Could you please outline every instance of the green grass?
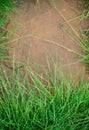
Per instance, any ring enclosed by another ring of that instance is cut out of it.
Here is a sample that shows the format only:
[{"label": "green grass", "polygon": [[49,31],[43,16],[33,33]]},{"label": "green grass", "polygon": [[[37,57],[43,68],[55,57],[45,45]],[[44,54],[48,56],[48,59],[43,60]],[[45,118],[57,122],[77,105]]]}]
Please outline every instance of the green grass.
[{"label": "green grass", "polygon": [[[87,70],[88,74],[89,72],[89,25],[88,28],[85,30],[83,30],[82,38],[81,38],[80,42],[83,52],[83,56],[81,58],[85,59],[82,61],[85,63]],[[85,20],[89,21],[89,1],[88,0],[84,0],[85,6],[85,8],[82,14],[83,19],[87,19]]]},{"label": "green grass", "polygon": [[[57,73],[54,73],[53,77],[47,76],[46,85],[43,81],[42,77],[37,73],[35,74],[27,65],[25,74],[23,77],[21,71],[18,69],[15,73],[13,70],[13,73],[9,76],[7,76],[6,72],[1,70],[0,71],[0,122],[0,126],[1,130],[8,130],[6,129],[13,130],[88,130],[89,128],[89,83],[81,81],[80,83],[73,84],[73,82],[72,81],[68,82],[63,75],[61,79],[58,83],[57,77]],[[55,67],[55,72],[58,72]]]},{"label": "green grass", "polygon": [[[86,38],[86,34],[83,34],[83,35],[80,42],[83,52],[83,54],[80,58],[84,59],[83,60],[84,65],[85,64],[87,72],[89,73],[89,39]],[[88,35],[88,37],[89,37],[89,36]]]},{"label": "green grass", "polygon": [[[89,128],[89,81],[84,81],[82,77],[80,81],[76,81],[74,84],[75,78],[74,81],[68,81],[63,74],[63,73],[60,74],[61,78],[60,81],[58,81],[60,70],[56,65],[54,68],[54,74],[50,76],[47,72],[46,75],[46,79],[44,79],[38,72],[34,73],[29,67],[25,65],[25,75],[17,68],[18,69],[13,69],[11,74],[9,76],[7,73],[4,69],[0,68],[0,130],[88,130]],[[8,49],[7,45],[5,41],[9,41],[9,37],[5,34],[6,30],[6,26],[10,20],[10,12],[16,12],[16,7],[12,3],[17,4],[19,0],[0,0],[0,27],[1,31],[0,36],[0,60],[4,60],[7,59],[7,53]],[[81,38],[80,42],[81,46],[83,49],[83,55],[84,63],[88,65],[89,67],[89,40],[87,39],[85,34],[83,34],[83,38]],[[85,0],[86,4],[86,8],[83,12],[83,18],[87,19],[89,16],[89,4],[88,0]],[[37,5],[39,1],[40,0],[37,0]]]},{"label": "green grass", "polygon": [[8,24],[10,21],[10,12],[14,12],[15,11],[15,7],[13,5],[11,0],[0,0],[0,60],[6,59],[7,57],[7,51],[8,49],[6,43],[5,45],[5,40],[6,42],[9,38],[5,35],[7,34],[7,29],[6,28]]}]

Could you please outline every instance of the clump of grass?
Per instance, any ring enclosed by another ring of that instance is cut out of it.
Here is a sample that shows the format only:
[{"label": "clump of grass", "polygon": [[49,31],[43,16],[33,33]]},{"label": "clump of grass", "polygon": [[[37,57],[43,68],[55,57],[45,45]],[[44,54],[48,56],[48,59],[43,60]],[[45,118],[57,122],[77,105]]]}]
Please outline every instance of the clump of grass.
[{"label": "clump of grass", "polygon": [[[83,32],[81,40],[81,45],[83,52],[82,58],[84,59],[83,62],[85,63],[87,70],[88,73],[89,71],[89,25],[87,29],[86,27],[85,31],[84,29]],[[89,1],[88,0],[84,0],[84,7],[85,7],[82,14],[82,18],[87,20],[88,22],[89,18]]]},{"label": "clump of grass", "polygon": [[14,2],[17,0],[7,0],[9,1],[4,0],[0,0],[0,60],[6,59],[7,58],[6,54],[7,50],[8,50],[6,44],[5,46],[5,41],[9,39],[6,35],[7,33],[7,29],[6,29],[8,24],[10,21],[10,12],[15,12],[16,8],[15,9]]},{"label": "clump of grass", "polygon": [[13,11],[14,12],[15,11],[15,7],[13,3],[15,0],[7,0],[9,1],[4,0],[0,0],[0,20],[1,18],[0,23],[0,29],[3,30],[7,27],[6,26],[10,20],[10,12]]},{"label": "clump of grass", "polygon": [[[18,69],[15,73],[13,69],[13,73],[9,76],[7,76],[6,72],[1,70],[0,71],[0,128],[4,130],[8,129],[17,130],[21,130],[19,129],[26,130],[77,130],[88,130],[89,128],[89,93],[88,88],[89,90],[89,84],[88,82],[84,83],[84,82],[73,84],[72,81],[68,82],[65,77],[62,76],[62,79],[58,83],[57,76],[57,72],[59,71],[55,70],[53,77],[48,77],[47,78],[46,83],[43,82],[43,78],[37,73],[33,73],[33,71],[28,67],[26,67],[27,72],[26,70],[24,77],[22,74],[20,70]],[[51,83],[49,79],[50,79],[51,78]]]},{"label": "clump of grass", "polygon": [[89,1],[88,0],[84,0],[83,6],[84,4],[84,9],[82,15],[83,19],[87,19],[89,16]]}]

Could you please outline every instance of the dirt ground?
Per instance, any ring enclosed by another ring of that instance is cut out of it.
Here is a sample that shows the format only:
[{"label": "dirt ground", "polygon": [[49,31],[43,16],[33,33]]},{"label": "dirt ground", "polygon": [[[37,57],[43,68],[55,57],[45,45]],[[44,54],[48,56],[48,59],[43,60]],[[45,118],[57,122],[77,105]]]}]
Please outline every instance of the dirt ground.
[{"label": "dirt ground", "polygon": [[[15,62],[24,62],[24,64],[27,60],[31,65],[31,67],[35,70],[36,66],[39,65],[41,74],[45,73],[44,72],[42,68],[42,67],[47,68],[48,66],[47,60],[48,58],[51,67],[51,71],[53,71],[53,62],[57,64],[59,67],[61,64],[65,75],[75,79],[75,76],[78,80],[81,76],[86,76],[85,66],[82,64],[81,59],[78,58],[81,53],[82,50],[78,41],[78,40],[81,36],[81,33],[82,29],[86,28],[86,21],[82,21],[81,19],[77,18],[81,12],[81,10],[77,5],[76,3],[71,1],[72,0],[55,0],[57,4],[58,8],[58,10],[51,5],[50,3],[45,0],[40,0],[40,5],[37,6],[29,0],[23,4],[20,4],[18,8],[20,9],[20,13],[19,11],[18,13],[13,15],[11,19],[12,21],[8,26],[8,30],[13,30],[14,34],[13,36],[13,40],[10,41],[9,45],[12,49],[9,53],[10,59],[11,57],[10,63],[5,63],[5,67],[6,65],[8,69],[12,69],[12,60],[14,59]],[[68,20],[68,22],[66,21],[64,20]],[[22,64],[21,66],[18,67],[22,67]]]}]

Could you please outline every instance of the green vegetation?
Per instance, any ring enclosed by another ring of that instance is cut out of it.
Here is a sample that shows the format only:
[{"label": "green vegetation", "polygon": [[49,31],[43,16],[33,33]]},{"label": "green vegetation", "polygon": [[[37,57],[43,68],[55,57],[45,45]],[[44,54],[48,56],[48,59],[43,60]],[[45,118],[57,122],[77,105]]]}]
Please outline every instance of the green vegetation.
[{"label": "green vegetation", "polygon": [[15,11],[15,8],[12,3],[11,0],[0,0],[0,60],[6,59],[7,58],[6,53],[8,49],[7,50],[7,45],[5,43],[6,40],[8,40],[8,37],[6,36],[7,32],[7,29],[6,28],[8,24],[10,21],[10,12]]},{"label": "green vegetation", "polygon": [[[47,81],[46,79],[46,84],[43,83],[43,81],[42,77],[38,74],[33,73],[31,69],[27,66],[26,67],[26,73],[23,77],[20,70],[17,70],[17,72],[12,71],[14,72],[9,76],[8,77],[5,71],[0,71],[0,82],[0,96],[1,94],[0,101],[0,128],[3,130],[8,130],[6,129],[13,130],[88,130],[89,128],[89,84],[88,82],[84,83],[84,82],[73,84],[73,82],[72,81],[68,82],[63,75],[59,83],[56,78],[58,71],[55,66],[55,72],[52,79],[49,75]],[[29,77],[30,75],[30,79],[29,81]]]},{"label": "green vegetation", "polygon": [[[89,25],[88,27],[86,30],[85,29],[81,39],[81,46],[83,50],[84,54],[83,52],[84,55],[82,57],[84,60],[83,61],[85,64],[87,68],[88,73],[89,71]],[[88,0],[84,0],[85,6],[85,8],[82,14],[83,15],[83,19],[89,19],[89,1]]]},{"label": "green vegetation", "polygon": [[[54,67],[54,75],[50,76],[46,73],[47,74],[46,78],[48,79],[44,79],[36,72],[35,74],[29,67],[25,65],[25,67],[26,71],[24,77],[22,74],[20,70],[20,69],[15,70],[13,69],[11,74],[9,76],[5,69],[0,69],[0,129],[3,130],[88,130],[89,128],[89,83],[88,81],[84,82],[85,81],[81,78],[82,80],[78,82],[77,80],[75,84],[73,81],[67,81],[65,77],[66,76],[61,75],[61,78],[59,82],[57,79],[59,72],[57,66]],[[9,40],[9,38],[6,33],[7,32],[6,27],[10,20],[10,13],[16,11],[16,7],[14,6],[21,0],[0,0],[0,60],[5,60],[7,57],[6,53],[8,49],[6,42],[4,42]],[[83,57],[82,57],[85,64],[89,65],[89,40],[87,36],[86,38],[86,32],[89,37],[88,33],[89,34],[87,29],[80,41],[81,46],[83,49]],[[89,16],[89,0],[85,0],[85,10],[83,11],[84,17],[82,18],[88,18]],[[55,1],[53,0],[49,0],[53,2]],[[39,0],[36,1],[39,2]]]}]

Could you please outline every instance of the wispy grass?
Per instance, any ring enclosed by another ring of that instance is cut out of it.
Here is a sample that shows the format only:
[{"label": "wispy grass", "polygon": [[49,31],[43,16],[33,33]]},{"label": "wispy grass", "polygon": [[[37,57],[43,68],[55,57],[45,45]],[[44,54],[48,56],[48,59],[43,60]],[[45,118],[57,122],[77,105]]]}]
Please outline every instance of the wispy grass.
[{"label": "wispy grass", "polygon": [[84,60],[83,61],[87,67],[87,71],[89,71],[89,25],[88,28],[85,30],[83,30],[82,37],[80,36],[72,26],[69,21],[72,21],[78,18],[81,18],[83,20],[87,20],[88,22],[89,18],[89,1],[87,0],[82,1],[83,5],[83,9],[84,8],[80,16],[74,18],[70,20],[67,20],[61,12],[60,9],[57,4],[55,0],[50,0],[50,2],[54,8],[59,14],[63,19],[65,24],[66,23],[69,27],[70,27],[73,33],[73,35],[70,34],[71,36],[72,37],[77,41],[82,48],[82,52],[84,52],[78,57],[80,57]]}]

